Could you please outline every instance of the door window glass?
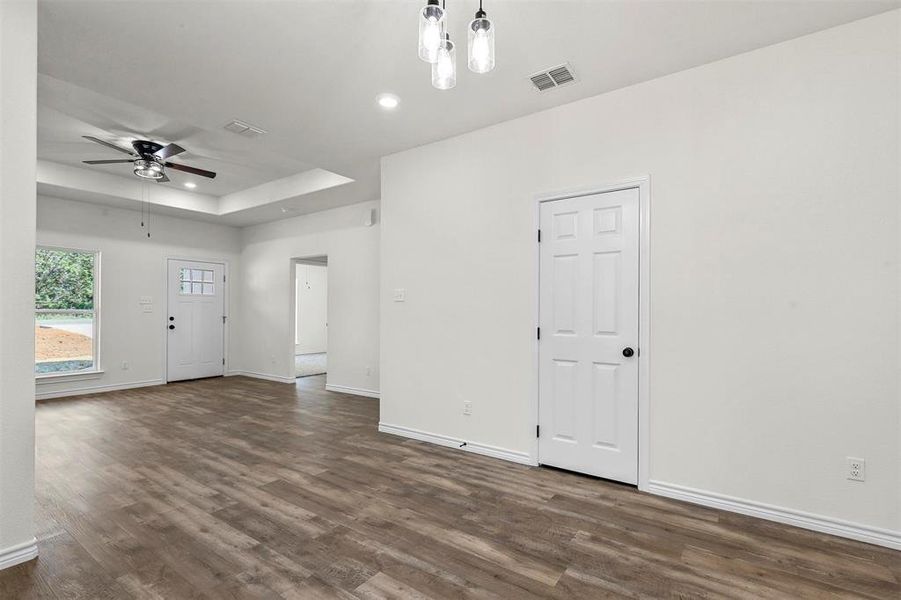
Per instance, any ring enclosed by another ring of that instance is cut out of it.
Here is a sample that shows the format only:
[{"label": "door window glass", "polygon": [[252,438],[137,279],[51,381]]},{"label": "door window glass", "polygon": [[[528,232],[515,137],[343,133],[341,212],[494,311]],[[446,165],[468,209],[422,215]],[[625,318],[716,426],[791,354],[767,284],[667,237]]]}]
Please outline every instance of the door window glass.
[{"label": "door window glass", "polygon": [[181,268],[179,273],[180,295],[203,295],[208,296],[215,295],[214,274],[214,270],[199,269]]}]

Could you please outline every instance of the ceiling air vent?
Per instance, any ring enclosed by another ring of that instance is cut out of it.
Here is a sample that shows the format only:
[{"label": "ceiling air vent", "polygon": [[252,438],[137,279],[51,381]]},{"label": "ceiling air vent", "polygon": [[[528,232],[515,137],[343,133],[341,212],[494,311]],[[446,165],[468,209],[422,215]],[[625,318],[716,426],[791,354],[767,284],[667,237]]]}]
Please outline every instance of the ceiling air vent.
[{"label": "ceiling air vent", "polygon": [[538,91],[544,91],[575,82],[575,78],[571,68],[568,64],[564,64],[541,71],[530,76],[530,80]]},{"label": "ceiling air vent", "polygon": [[267,131],[239,120],[233,120],[224,126],[225,129],[234,133],[247,137],[257,137],[266,134]]}]

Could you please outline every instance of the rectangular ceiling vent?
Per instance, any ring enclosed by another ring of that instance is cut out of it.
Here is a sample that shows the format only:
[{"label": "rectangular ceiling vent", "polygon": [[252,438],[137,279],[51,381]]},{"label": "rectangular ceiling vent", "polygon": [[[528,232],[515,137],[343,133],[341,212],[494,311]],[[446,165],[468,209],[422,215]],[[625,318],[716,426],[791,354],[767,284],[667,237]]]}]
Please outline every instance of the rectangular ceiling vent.
[{"label": "rectangular ceiling vent", "polygon": [[530,80],[538,91],[545,91],[575,82],[575,77],[569,63],[546,69],[541,71],[530,76]]},{"label": "rectangular ceiling vent", "polygon": [[224,126],[225,129],[234,133],[247,137],[257,137],[266,134],[267,131],[239,120],[233,120]]}]

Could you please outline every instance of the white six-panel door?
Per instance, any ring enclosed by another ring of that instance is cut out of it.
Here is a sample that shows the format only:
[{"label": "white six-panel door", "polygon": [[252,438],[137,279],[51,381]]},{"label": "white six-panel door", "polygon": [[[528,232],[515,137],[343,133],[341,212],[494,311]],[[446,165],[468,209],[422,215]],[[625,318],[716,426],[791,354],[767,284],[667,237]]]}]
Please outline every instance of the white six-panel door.
[{"label": "white six-panel door", "polygon": [[638,481],[638,351],[639,329],[639,190],[635,188],[540,203],[540,225],[539,462],[546,464],[632,484]]},{"label": "white six-panel door", "polygon": [[224,375],[224,264],[195,261],[168,260],[168,267],[167,364],[167,381],[174,381]]}]

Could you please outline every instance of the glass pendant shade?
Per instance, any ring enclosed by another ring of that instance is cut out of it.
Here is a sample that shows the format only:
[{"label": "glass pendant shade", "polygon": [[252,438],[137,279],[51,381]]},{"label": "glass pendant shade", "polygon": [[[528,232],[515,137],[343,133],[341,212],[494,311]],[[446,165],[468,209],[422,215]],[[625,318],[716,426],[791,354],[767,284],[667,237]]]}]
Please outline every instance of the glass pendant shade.
[{"label": "glass pendant shade", "polygon": [[419,22],[419,57],[424,61],[434,64],[438,59],[439,48],[446,34],[446,25],[445,10],[441,8],[436,1],[430,2],[421,10]]},{"label": "glass pendant shade", "polygon": [[495,29],[493,23],[486,17],[484,12],[479,11],[470,25],[468,33],[468,69],[475,73],[488,73],[495,67]]},{"label": "glass pendant shade", "polygon": [[436,62],[432,64],[432,86],[441,90],[445,90],[453,88],[456,84],[456,61],[455,46],[446,35],[438,49]]}]

